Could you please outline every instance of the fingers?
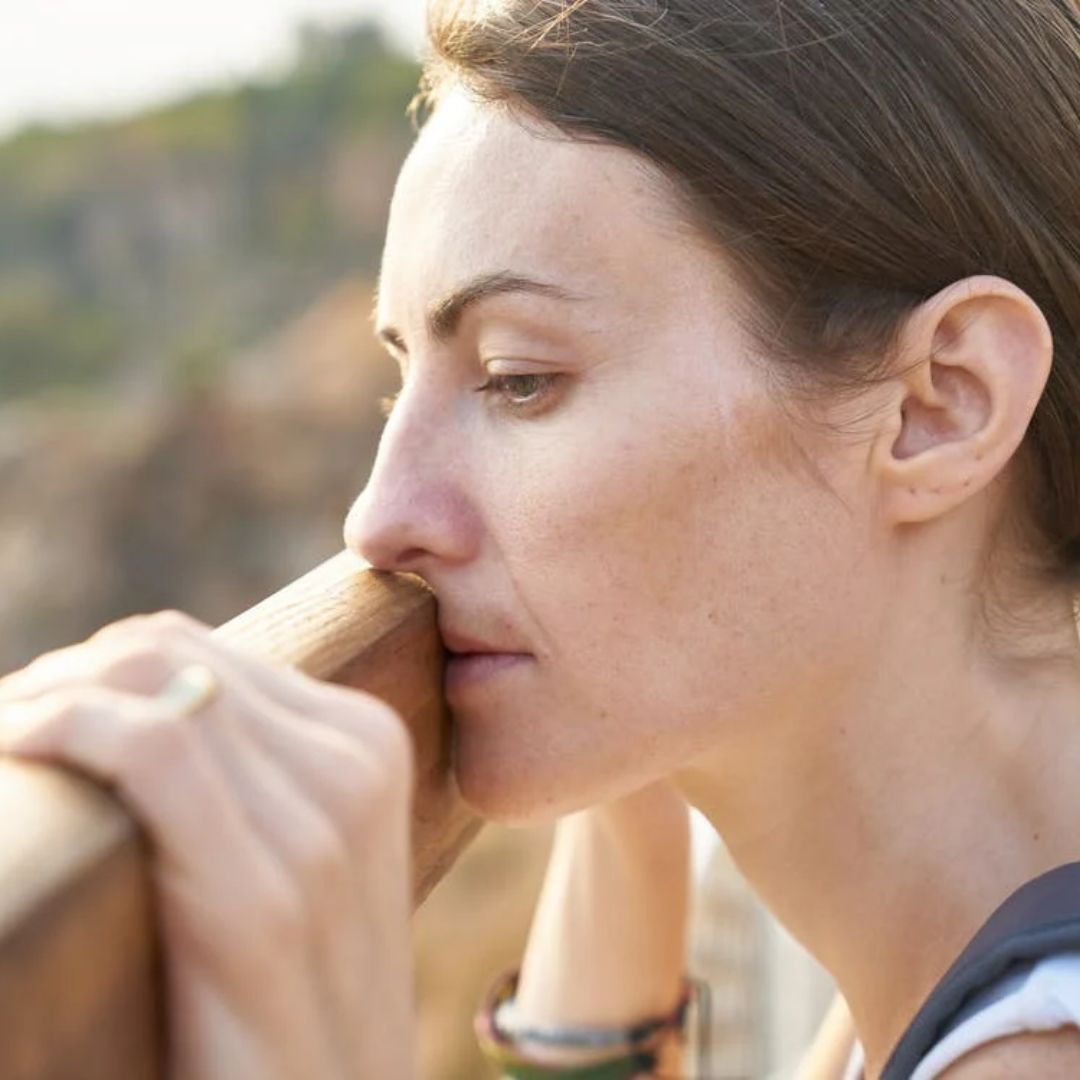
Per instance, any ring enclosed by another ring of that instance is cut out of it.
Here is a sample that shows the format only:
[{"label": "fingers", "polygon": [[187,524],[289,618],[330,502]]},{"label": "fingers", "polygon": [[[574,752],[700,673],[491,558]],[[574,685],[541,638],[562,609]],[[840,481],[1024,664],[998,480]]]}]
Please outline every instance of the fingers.
[{"label": "fingers", "polygon": [[222,677],[222,693],[251,737],[283,765],[352,842],[365,825],[373,799],[408,801],[412,786],[412,746],[401,718],[375,696],[318,682],[292,670],[276,667],[221,642],[206,626],[177,611],[129,618],[105,627],[86,642],[49,653],[0,682],[0,703],[31,699],[47,691],[89,685],[105,685],[134,693],[155,695],[179,667],[192,662],[204,662]]},{"label": "fingers", "polygon": [[[341,832],[354,859],[369,858],[370,821],[379,819],[383,833],[408,847],[408,813],[412,784],[411,744],[396,713],[374,697],[323,684],[290,670],[273,667],[254,657],[224,646],[204,625],[176,611],[122,620],[100,631],[84,643],[48,654],[0,684],[0,703],[29,700],[48,692],[103,685],[138,694],[155,695],[179,667],[201,661],[221,678],[220,698],[226,714],[285,771]],[[233,754],[220,758],[238,780],[241,756]],[[203,727],[212,735],[218,710],[203,710]]]},{"label": "fingers", "polygon": [[[150,832],[161,864],[207,890],[208,903],[224,907],[253,898],[266,888],[274,895],[288,884],[270,854],[256,838],[221,769],[192,721],[150,699],[136,698],[107,688],[92,686],[56,691],[4,708],[0,716],[0,748],[43,761],[64,762],[100,782],[116,788]],[[217,865],[210,856],[216,844],[235,853],[235,858]]]},{"label": "fingers", "polygon": [[[116,787],[138,819],[149,829],[155,846],[155,880],[167,899],[162,910],[172,913],[166,930],[173,942],[167,953],[209,971],[228,995],[247,996],[266,1022],[282,1023],[286,1007],[320,1019],[325,1047],[338,1060],[350,1061],[349,1020],[363,1005],[356,916],[363,906],[350,855],[333,825],[263,750],[244,735],[220,697],[206,708],[216,716],[180,717],[159,701],[92,685],[55,691],[5,709],[0,741],[23,756],[71,764],[97,780]],[[292,987],[269,989],[281,969],[291,971]]]},{"label": "fingers", "polygon": [[166,654],[150,642],[143,642],[130,638],[103,639],[96,647],[89,647],[89,641],[42,654],[25,667],[0,679],[0,705],[33,698],[48,691],[88,683],[102,683],[133,692],[153,694],[167,681],[174,669]]},{"label": "fingers", "polygon": [[221,696],[196,719],[208,745],[230,779],[230,785],[254,829],[274,853],[303,898],[315,969],[322,974],[316,981],[320,1009],[340,1061],[357,1060],[358,1049],[353,1043],[356,1016],[364,1006],[364,976],[370,968],[362,947],[366,937],[360,915],[367,910],[361,876],[363,869],[338,827],[274,756],[252,739],[228,698]]},{"label": "fingers", "polygon": [[[208,628],[175,612],[115,623],[80,645],[56,651],[0,682],[0,738],[19,754],[64,762],[116,787],[151,833],[159,853],[157,879],[172,914],[171,934],[184,944],[177,957],[198,956],[240,995],[252,985],[251,972],[276,954],[284,937],[291,951],[309,949],[314,975],[310,992],[341,1060],[358,1060],[387,1037],[368,1025],[370,980],[374,972],[396,972],[384,981],[386,999],[402,999],[393,1012],[408,1016],[409,980],[396,970],[407,955],[410,884],[408,849],[411,746],[399,716],[370,695],[325,686],[294,671],[277,669],[220,642]],[[179,718],[156,696],[177,669],[191,663],[205,663],[220,679],[219,693],[195,717]],[[371,912],[382,913],[382,933],[370,933]],[[175,911],[195,911],[199,918],[176,918]],[[311,1007],[296,999],[295,1015]],[[250,909],[251,920],[236,917]]]}]

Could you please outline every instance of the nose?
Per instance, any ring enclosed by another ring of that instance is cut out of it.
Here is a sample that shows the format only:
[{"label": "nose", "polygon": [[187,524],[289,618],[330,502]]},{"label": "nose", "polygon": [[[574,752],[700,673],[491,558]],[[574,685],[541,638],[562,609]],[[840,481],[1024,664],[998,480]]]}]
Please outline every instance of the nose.
[{"label": "nose", "polygon": [[344,525],[344,540],[349,550],[377,569],[415,572],[425,577],[437,564],[467,561],[475,550],[477,539],[477,516],[470,507],[463,486],[463,441],[459,432],[446,426],[454,422],[444,413],[443,419],[425,418],[414,408],[407,412],[403,394],[384,430],[368,481],[350,509]]}]

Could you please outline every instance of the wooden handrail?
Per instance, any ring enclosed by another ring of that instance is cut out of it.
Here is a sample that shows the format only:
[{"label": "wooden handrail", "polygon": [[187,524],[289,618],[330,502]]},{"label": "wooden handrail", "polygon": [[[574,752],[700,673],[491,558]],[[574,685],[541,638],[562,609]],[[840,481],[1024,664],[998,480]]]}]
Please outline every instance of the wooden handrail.
[{"label": "wooden handrail", "polygon": [[[117,799],[101,786],[54,767],[0,760],[0,1079],[5,1080],[159,1080],[161,1073],[160,959],[155,946],[154,913],[145,836]],[[449,771],[447,713],[442,694],[442,651],[436,628],[434,598],[417,578],[373,571],[343,552],[214,632],[226,641],[317,678],[370,691],[391,703],[405,718],[416,744],[417,778],[413,836],[415,900],[419,904],[475,834],[480,824],[460,801]]]}]

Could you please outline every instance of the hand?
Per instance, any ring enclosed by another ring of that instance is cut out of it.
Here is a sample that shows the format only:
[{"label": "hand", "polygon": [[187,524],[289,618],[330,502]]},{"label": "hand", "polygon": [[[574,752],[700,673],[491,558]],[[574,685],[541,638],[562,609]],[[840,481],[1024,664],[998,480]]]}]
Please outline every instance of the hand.
[{"label": "hand", "polygon": [[[413,773],[411,741],[398,714],[378,699],[266,664],[215,639],[208,627],[180,613],[167,612],[115,622],[81,644],[49,654],[0,682],[0,748],[21,758],[65,764],[113,786],[150,834],[165,969],[168,1031],[166,1074],[171,1080],[403,1080],[415,1076],[409,935],[410,902],[409,819]],[[173,707],[153,697],[180,667],[204,663],[219,677],[220,691],[197,715],[178,718]]]}]

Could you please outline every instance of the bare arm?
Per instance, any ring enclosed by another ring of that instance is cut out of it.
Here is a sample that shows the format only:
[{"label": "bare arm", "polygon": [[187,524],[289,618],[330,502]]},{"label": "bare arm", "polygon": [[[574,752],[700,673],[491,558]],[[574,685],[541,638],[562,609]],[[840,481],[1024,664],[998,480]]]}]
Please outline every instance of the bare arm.
[{"label": "bare arm", "polygon": [[[668,1012],[676,1003],[685,966],[689,908],[690,850],[688,810],[681,796],[667,784],[657,784],[623,800],[567,817],[560,821],[524,956],[515,1012],[523,1023],[542,1026],[621,1025]],[[814,1040],[801,1061],[794,1080],[841,1080],[856,1036],[847,1003],[837,994]],[[538,1059],[556,1064],[582,1061],[580,1053],[566,1056],[540,1046],[529,1048]],[[664,1059],[663,1076],[680,1076],[679,1052],[673,1046]]]},{"label": "bare arm", "polygon": [[[689,896],[689,826],[687,804],[668,784],[656,784],[626,799],[575,814],[560,821],[522,965],[515,1012],[521,1022],[541,1026],[623,1026],[671,1011],[678,999],[685,962]],[[554,1064],[587,1060],[578,1052],[567,1058],[552,1050],[534,1046],[536,1056]],[[665,1074],[677,1065],[674,1048],[664,1063]]]},{"label": "bare arm", "polygon": [[843,997],[838,993],[835,997],[814,1040],[801,1061],[794,1080],[843,1080],[845,1069],[855,1041],[855,1032],[850,1012]]}]

